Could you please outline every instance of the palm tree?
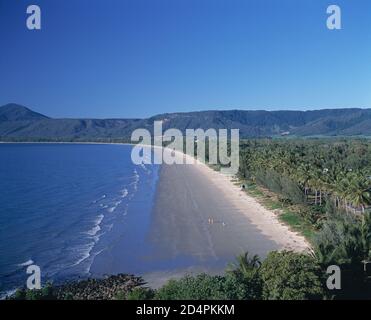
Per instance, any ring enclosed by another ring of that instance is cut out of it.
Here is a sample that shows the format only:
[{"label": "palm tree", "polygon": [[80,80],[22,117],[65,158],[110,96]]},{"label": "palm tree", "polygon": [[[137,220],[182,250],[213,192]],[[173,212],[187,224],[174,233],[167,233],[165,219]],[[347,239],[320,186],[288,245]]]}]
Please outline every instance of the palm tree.
[{"label": "palm tree", "polygon": [[249,256],[249,252],[244,252],[246,253],[237,256],[236,258],[236,262],[230,264],[227,269],[227,272],[235,273],[239,273],[243,275],[245,277],[249,277],[253,273],[257,272],[261,265],[261,263],[260,259],[258,255],[254,255],[251,259]]},{"label": "palm tree", "polygon": [[354,208],[358,208],[361,207],[363,214],[365,211],[365,206],[369,205],[370,203],[370,198],[371,200],[370,193],[369,180],[355,174],[353,174],[350,181],[349,186],[348,198],[351,204]]},{"label": "palm tree", "polygon": [[307,196],[308,186],[308,182],[310,179],[311,178],[310,173],[310,167],[308,164],[304,163],[300,163],[298,167],[296,169],[295,173],[293,173],[293,178],[299,185],[304,191],[305,196]]},{"label": "palm tree", "polygon": [[349,217],[342,220],[330,221],[326,222],[321,231],[316,237],[313,252],[313,254],[321,265],[326,266],[332,264],[343,265],[341,264],[359,265],[365,261],[368,261],[371,257],[370,253],[371,247],[371,213],[367,213],[362,216],[361,220]]}]

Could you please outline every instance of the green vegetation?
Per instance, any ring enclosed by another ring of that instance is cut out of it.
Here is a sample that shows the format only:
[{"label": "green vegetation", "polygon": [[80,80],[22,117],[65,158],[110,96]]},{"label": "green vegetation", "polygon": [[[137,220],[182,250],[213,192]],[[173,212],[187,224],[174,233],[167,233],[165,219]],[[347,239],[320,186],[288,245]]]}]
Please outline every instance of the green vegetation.
[{"label": "green vegetation", "polygon": [[50,282],[46,286],[39,290],[31,290],[21,289],[17,290],[13,297],[14,300],[52,300],[56,299],[56,296],[54,291],[55,289]]},{"label": "green vegetation", "polygon": [[342,286],[343,290],[333,293],[329,293],[332,297],[337,298],[356,299],[354,298],[371,299],[370,274],[369,269],[371,257],[371,213],[364,214],[360,219],[344,212],[343,214],[338,214],[328,217],[321,231],[316,235],[314,249],[314,255],[319,265],[323,269],[330,265],[337,265],[341,267],[342,273]]},{"label": "green vegetation", "polygon": [[323,295],[323,287],[321,279],[322,272],[315,259],[307,255],[286,251],[281,252],[271,252],[263,263],[260,270],[260,274],[263,286],[263,299],[272,300],[296,300],[317,299],[321,299]]},{"label": "green vegetation", "polygon": [[241,180],[235,185],[244,185],[245,187],[244,191],[255,198],[265,207],[278,213],[278,216],[281,221],[289,226],[293,230],[305,236],[308,241],[311,243],[317,228],[318,227],[316,221],[308,221],[311,217],[311,212],[315,210],[309,206],[292,205],[290,201],[283,199],[279,196],[250,181]]},{"label": "green vegetation", "polygon": [[226,294],[225,285],[225,279],[220,276],[211,276],[206,274],[202,274],[195,277],[187,276],[179,280],[171,280],[165,285],[156,292],[155,298],[161,300],[174,300],[189,299],[193,300],[210,299],[226,299],[225,292]]},{"label": "green vegetation", "polygon": [[[273,139],[241,141],[239,179],[235,183],[244,184],[246,192],[256,197],[266,207],[277,211],[281,220],[305,236],[311,241],[313,249],[312,253],[271,252],[263,262],[256,256],[251,257],[247,254],[238,257],[227,269],[224,275],[215,276],[204,274],[193,276],[186,276],[178,280],[171,280],[157,290],[143,287],[139,278],[129,287],[116,283],[117,290],[112,291],[109,296],[115,299],[142,300],[155,299],[239,299],[248,300],[271,299],[277,300],[308,299],[371,299],[371,141],[360,139],[278,139],[274,140]],[[14,299],[48,299],[52,298],[77,299],[84,297],[87,286],[76,285],[56,289],[51,286],[32,292],[21,290],[16,293]],[[341,271],[341,290],[329,290],[325,284],[329,276],[326,272],[330,265],[339,266]],[[107,285],[99,286],[100,280],[95,280],[94,287],[103,287],[102,291],[106,292]],[[93,298],[101,299],[102,295],[94,295]],[[74,286],[80,289],[73,291]]]},{"label": "green vegetation", "polygon": [[355,213],[364,213],[370,205],[371,201],[370,189],[371,185],[371,142],[367,140],[354,140],[309,139],[305,140],[249,140],[241,142],[240,159],[240,169],[239,174],[240,178],[251,181],[265,187],[279,195],[279,200],[291,204],[298,204],[314,207],[320,216],[326,206],[333,206],[337,209]]},{"label": "green vegetation", "polygon": [[241,142],[240,151],[240,163],[239,178],[246,186],[246,192],[258,198],[262,204],[271,209],[280,211],[280,219],[312,241],[316,232],[321,229],[327,218],[328,213],[347,213],[360,216],[370,210],[371,198],[371,141],[364,139],[262,139],[258,140],[245,140]]},{"label": "green vegetation", "polygon": [[121,300],[125,297],[127,301],[128,300],[150,300],[154,298],[155,291],[150,288],[138,287],[136,287],[126,295],[122,293],[119,293],[116,297],[116,299]]},{"label": "green vegetation", "polygon": [[242,256],[238,257],[237,262],[229,267],[224,276],[213,276],[205,274],[194,276],[186,276],[178,280],[171,280],[156,292],[155,299],[164,300],[179,300],[183,299],[200,300],[210,299],[227,300],[255,300],[261,298],[261,290],[262,286],[261,279],[258,272],[261,263],[256,255],[251,260],[247,254]]}]

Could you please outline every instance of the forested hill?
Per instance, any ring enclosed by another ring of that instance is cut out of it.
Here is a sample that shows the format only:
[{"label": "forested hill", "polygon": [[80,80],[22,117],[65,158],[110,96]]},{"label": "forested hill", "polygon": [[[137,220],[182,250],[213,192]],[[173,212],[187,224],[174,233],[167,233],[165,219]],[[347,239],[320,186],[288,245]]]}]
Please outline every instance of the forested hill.
[{"label": "forested hill", "polygon": [[240,129],[240,137],[263,137],[284,135],[293,136],[312,136],[316,135],[337,136],[371,135],[371,109],[329,109],[310,111],[247,111],[241,110],[219,111],[206,111],[183,113],[174,113],[157,115],[147,119],[53,119],[14,103],[0,107],[0,140],[16,139],[20,140],[55,139],[62,140],[112,138],[129,138],[133,130],[137,128],[146,128],[151,130],[155,120],[162,120],[164,130],[170,128],[177,128],[181,130],[201,128],[205,129],[213,128]]}]

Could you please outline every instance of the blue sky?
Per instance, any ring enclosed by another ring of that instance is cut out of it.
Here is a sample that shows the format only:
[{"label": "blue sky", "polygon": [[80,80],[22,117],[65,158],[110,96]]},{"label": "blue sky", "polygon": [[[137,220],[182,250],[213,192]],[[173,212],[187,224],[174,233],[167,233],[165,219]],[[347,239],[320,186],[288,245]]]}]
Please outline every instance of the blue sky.
[{"label": "blue sky", "polygon": [[[157,113],[215,109],[294,109],[301,110],[342,107],[371,107],[371,1],[367,0],[111,0],[46,0],[42,1],[0,0],[0,105],[10,102],[16,102],[53,117],[146,117]],[[38,4],[42,11],[42,31],[31,31],[26,28],[26,9],[28,4]],[[326,28],[326,7],[331,4],[338,4],[342,10],[342,30],[331,31]]]}]

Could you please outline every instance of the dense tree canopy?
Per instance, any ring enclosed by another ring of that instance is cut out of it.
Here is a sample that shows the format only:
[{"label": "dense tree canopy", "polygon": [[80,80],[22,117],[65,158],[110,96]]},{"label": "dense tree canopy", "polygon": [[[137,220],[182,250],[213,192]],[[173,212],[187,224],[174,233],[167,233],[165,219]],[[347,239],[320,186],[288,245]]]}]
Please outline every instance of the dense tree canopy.
[{"label": "dense tree canopy", "polygon": [[246,140],[241,143],[240,158],[240,169],[239,174],[241,178],[254,181],[287,198],[294,203],[302,203],[321,206],[332,200],[335,207],[356,213],[363,213],[371,205],[371,144],[370,140],[352,139],[307,139],[289,140],[278,139],[274,140]]}]

